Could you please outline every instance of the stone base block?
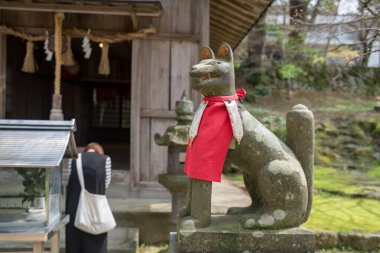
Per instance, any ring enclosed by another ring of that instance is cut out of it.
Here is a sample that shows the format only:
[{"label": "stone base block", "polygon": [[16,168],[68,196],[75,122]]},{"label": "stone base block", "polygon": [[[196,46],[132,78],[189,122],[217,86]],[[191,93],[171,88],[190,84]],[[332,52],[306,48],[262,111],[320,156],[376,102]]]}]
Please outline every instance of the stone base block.
[{"label": "stone base block", "polygon": [[196,229],[189,224],[185,224],[179,231],[178,236],[178,252],[183,253],[313,253],[315,246],[315,236],[311,231],[305,228],[301,227],[279,230],[248,230],[244,229],[237,223],[237,219],[232,216],[213,216],[210,227],[200,229]]}]

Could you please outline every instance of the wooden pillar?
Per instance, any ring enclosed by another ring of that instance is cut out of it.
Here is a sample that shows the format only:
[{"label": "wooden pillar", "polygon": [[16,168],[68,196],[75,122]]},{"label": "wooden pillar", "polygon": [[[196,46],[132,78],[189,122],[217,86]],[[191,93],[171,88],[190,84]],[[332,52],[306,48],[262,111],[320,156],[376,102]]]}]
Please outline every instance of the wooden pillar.
[{"label": "wooden pillar", "polygon": [[[142,74],[141,69],[145,66],[140,62],[144,59],[139,55],[142,54],[142,46],[143,42],[140,40],[132,40],[132,61],[131,94],[131,123],[130,152],[130,160],[131,182],[133,186],[136,186],[140,180],[140,123],[141,95],[140,78]],[[149,75],[149,73],[145,73],[145,75]]]},{"label": "wooden pillar", "polygon": [[33,253],[43,253],[44,251],[44,243],[42,242],[34,242],[33,245]]},{"label": "wooden pillar", "polygon": [[0,119],[4,119],[5,117],[6,103],[5,105],[6,93],[6,44],[6,35],[2,34],[0,34]]},{"label": "wooden pillar", "polygon": [[60,233],[59,231],[57,232],[52,236],[51,241],[51,248],[50,252],[53,253],[59,253],[59,243]]}]

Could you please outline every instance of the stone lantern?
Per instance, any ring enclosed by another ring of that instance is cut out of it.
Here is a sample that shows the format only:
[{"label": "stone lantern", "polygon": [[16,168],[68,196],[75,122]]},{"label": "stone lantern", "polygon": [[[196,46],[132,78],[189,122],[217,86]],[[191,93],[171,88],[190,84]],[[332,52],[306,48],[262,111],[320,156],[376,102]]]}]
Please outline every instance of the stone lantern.
[{"label": "stone lantern", "polygon": [[191,125],[194,105],[192,101],[186,99],[185,94],[183,94],[181,99],[176,102],[175,111],[177,115],[176,119],[178,124],[176,125],[168,127],[166,131],[162,136],[156,132],[155,137],[155,142],[159,145],[168,146],[168,173],[159,175],[159,182],[171,192],[172,196],[172,212],[170,220],[171,224],[171,231],[176,231],[177,217],[178,211],[185,205],[188,182],[189,182],[188,178],[183,171],[183,165],[188,139],[188,133]]}]

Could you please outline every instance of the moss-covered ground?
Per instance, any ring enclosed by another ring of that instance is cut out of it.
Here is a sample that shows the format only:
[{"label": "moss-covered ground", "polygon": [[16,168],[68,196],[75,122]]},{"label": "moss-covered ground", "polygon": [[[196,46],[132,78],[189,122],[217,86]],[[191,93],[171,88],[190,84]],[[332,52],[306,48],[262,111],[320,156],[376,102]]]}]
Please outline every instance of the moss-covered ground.
[{"label": "moss-covered ground", "polygon": [[[369,185],[361,185],[360,183],[363,178],[361,177],[358,178],[349,171],[340,171],[335,169],[322,167],[316,167],[314,175],[314,187],[315,191],[313,207],[311,212],[311,216],[305,226],[315,230],[326,230],[340,232],[348,231],[352,229],[359,229],[368,232],[376,232],[380,230],[380,200],[361,197],[356,196],[359,194],[364,194]],[[227,177],[240,187],[244,187],[242,175],[234,174]]]},{"label": "moss-covered ground", "polygon": [[257,102],[251,106],[265,110],[270,110],[268,111],[284,114],[296,104],[304,104],[311,110],[318,115],[321,114],[325,114],[325,118],[337,113],[342,116],[353,114],[363,113],[372,112],[374,107],[378,103],[378,99],[375,97],[360,96],[352,94],[337,93],[329,92],[319,92],[297,91],[293,92],[292,97],[288,98],[285,91],[276,91],[270,96],[261,96],[257,97]]},{"label": "moss-covered ground", "polygon": [[380,227],[380,200],[357,198],[351,198],[331,195],[329,194],[316,194],[314,197],[314,202],[310,217],[308,221],[304,226],[315,230],[326,230],[340,232],[348,231],[354,229],[358,229],[370,233],[379,231]]},{"label": "moss-covered ground", "polygon": [[[318,193],[325,192],[334,194],[339,195],[350,195],[353,197],[359,197],[364,194],[368,193],[369,189],[378,190],[380,191],[380,186],[377,188],[376,182],[372,182],[366,175],[360,172],[354,171],[350,171],[325,167],[316,166],[314,170],[314,190]],[[373,172],[375,171],[369,171],[368,174]],[[366,182],[366,184],[362,183]]]},{"label": "moss-covered ground", "polygon": [[378,166],[373,166],[367,171],[367,175],[370,179],[375,180],[380,182],[380,165],[376,165]]}]

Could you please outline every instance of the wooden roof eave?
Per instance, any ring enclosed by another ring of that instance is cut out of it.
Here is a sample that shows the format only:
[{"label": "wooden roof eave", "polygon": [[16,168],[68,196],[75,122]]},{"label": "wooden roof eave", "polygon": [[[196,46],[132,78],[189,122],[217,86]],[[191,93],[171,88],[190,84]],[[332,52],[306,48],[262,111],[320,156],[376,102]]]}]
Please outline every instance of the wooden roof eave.
[{"label": "wooden roof eave", "polygon": [[229,44],[233,44],[239,41],[239,37],[228,35],[221,33],[215,32],[211,32],[211,36],[214,38],[210,44],[210,47],[215,50],[219,47],[222,42],[225,42]]},{"label": "wooden roof eave", "polygon": [[229,43],[232,48],[236,48],[240,42],[251,29],[260,19],[274,0],[210,0],[210,46],[213,48],[224,41]]},{"label": "wooden roof eave", "polygon": [[154,17],[160,17],[162,10],[162,4],[158,1],[154,1],[138,3],[135,2],[131,3],[125,2],[125,4],[121,5],[120,4],[112,5],[112,1],[109,1],[106,5],[98,4],[78,4],[73,2],[72,4],[52,3],[29,2],[7,1],[0,1],[0,9],[5,10],[27,11],[44,12],[53,12],[74,13],[89,14],[112,15],[130,16],[135,15],[135,16]]}]

